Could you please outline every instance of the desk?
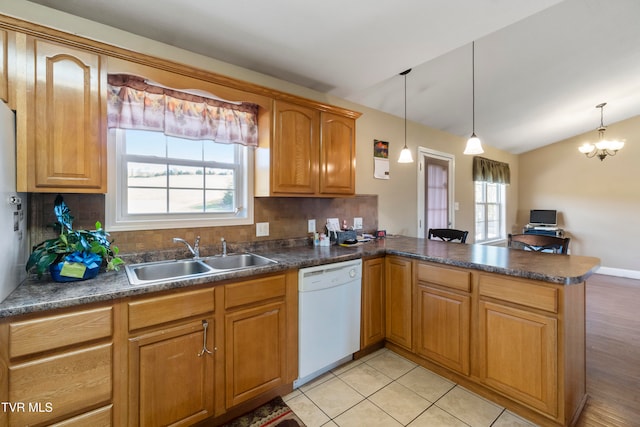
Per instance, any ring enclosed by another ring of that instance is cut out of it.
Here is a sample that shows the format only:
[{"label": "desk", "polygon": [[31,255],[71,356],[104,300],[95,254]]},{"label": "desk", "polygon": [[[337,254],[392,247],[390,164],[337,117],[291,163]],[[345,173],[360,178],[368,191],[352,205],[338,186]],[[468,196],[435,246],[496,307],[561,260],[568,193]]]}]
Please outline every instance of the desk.
[{"label": "desk", "polygon": [[530,227],[524,227],[523,229],[523,233],[525,234],[529,234],[548,235],[558,237],[564,237],[564,230],[559,228],[551,229],[538,229]]}]

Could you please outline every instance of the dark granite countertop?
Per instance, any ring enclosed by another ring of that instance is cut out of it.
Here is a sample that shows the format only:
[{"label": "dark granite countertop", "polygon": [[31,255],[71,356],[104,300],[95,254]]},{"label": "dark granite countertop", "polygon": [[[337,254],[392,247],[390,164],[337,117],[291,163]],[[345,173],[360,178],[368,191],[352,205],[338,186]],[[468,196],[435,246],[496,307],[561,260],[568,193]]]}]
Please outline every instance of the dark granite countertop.
[{"label": "dark granite countertop", "polygon": [[278,261],[279,263],[245,270],[240,270],[194,279],[134,286],[130,284],[124,271],[102,273],[93,279],[79,282],[59,283],[44,279],[29,278],[0,304],[0,318],[115,299],[167,290],[249,277],[259,274],[295,269],[370,256],[390,254],[466,268],[565,285],[580,283],[596,271],[600,262],[599,258],[589,257],[528,252],[485,245],[447,243],[400,236],[390,236],[385,239],[366,243],[351,247],[332,246],[328,247],[301,246],[263,249],[256,248],[251,251]]}]

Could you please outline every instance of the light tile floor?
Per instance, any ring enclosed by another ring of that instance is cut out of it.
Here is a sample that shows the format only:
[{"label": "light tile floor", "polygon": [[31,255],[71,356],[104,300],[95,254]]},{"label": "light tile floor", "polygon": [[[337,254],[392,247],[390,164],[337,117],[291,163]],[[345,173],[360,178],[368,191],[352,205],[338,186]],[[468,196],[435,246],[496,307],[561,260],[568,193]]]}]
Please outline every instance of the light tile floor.
[{"label": "light tile floor", "polygon": [[341,366],[302,386],[283,398],[285,401],[308,427],[349,427],[400,426],[423,427],[429,426],[442,427],[497,427],[516,426],[531,427],[535,425],[491,402],[387,349],[382,349],[367,356]]}]

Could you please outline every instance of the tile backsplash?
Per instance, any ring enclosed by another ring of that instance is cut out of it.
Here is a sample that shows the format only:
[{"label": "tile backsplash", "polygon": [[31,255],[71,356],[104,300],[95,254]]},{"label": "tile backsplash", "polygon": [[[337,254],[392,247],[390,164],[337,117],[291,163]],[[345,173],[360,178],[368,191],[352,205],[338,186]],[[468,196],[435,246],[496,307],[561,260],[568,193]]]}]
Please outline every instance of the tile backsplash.
[{"label": "tile backsplash", "polygon": [[[181,237],[192,243],[197,235],[201,236],[202,253],[206,255],[218,253],[222,236],[228,243],[231,252],[236,247],[245,247],[250,244],[275,240],[303,240],[308,237],[307,229],[308,219],[315,219],[318,231],[322,231],[327,218],[338,218],[341,224],[344,219],[352,227],[354,216],[363,218],[364,232],[374,232],[378,226],[378,195],[358,195],[350,198],[289,198],[285,197],[265,198],[255,198],[254,211],[254,225],[195,228],[181,228],[177,222],[175,228],[169,229],[113,232],[109,231],[114,242],[124,254],[176,249],[176,245],[172,242],[172,237]],[[56,236],[51,224],[56,222],[53,207],[56,194],[31,193],[29,205],[30,233],[31,243],[35,244]],[[73,226],[76,229],[93,229],[97,220],[104,224],[105,195],[63,194],[65,201],[75,218]],[[257,222],[269,222],[269,237],[256,237],[256,226]]]}]

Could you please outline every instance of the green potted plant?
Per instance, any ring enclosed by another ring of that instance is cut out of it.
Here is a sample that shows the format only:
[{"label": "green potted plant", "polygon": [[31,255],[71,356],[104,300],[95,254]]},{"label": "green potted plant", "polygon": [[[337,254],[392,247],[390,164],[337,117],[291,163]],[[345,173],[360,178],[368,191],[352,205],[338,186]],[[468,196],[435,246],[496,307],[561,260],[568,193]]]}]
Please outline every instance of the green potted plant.
[{"label": "green potted plant", "polygon": [[31,271],[33,267],[39,279],[48,268],[54,281],[62,282],[83,280],[95,277],[104,264],[107,270],[118,270],[123,261],[118,255],[119,249],[109,241],[109,235],[98,220],[95,230],[73,230],[72,224],[73,218],[61,195],[57,195],[54,204],[54,210],[57,220],[56,228],[58,228],[60,235],[56,238],[45,240],[34,247],[26,266],[27,271]]}]

